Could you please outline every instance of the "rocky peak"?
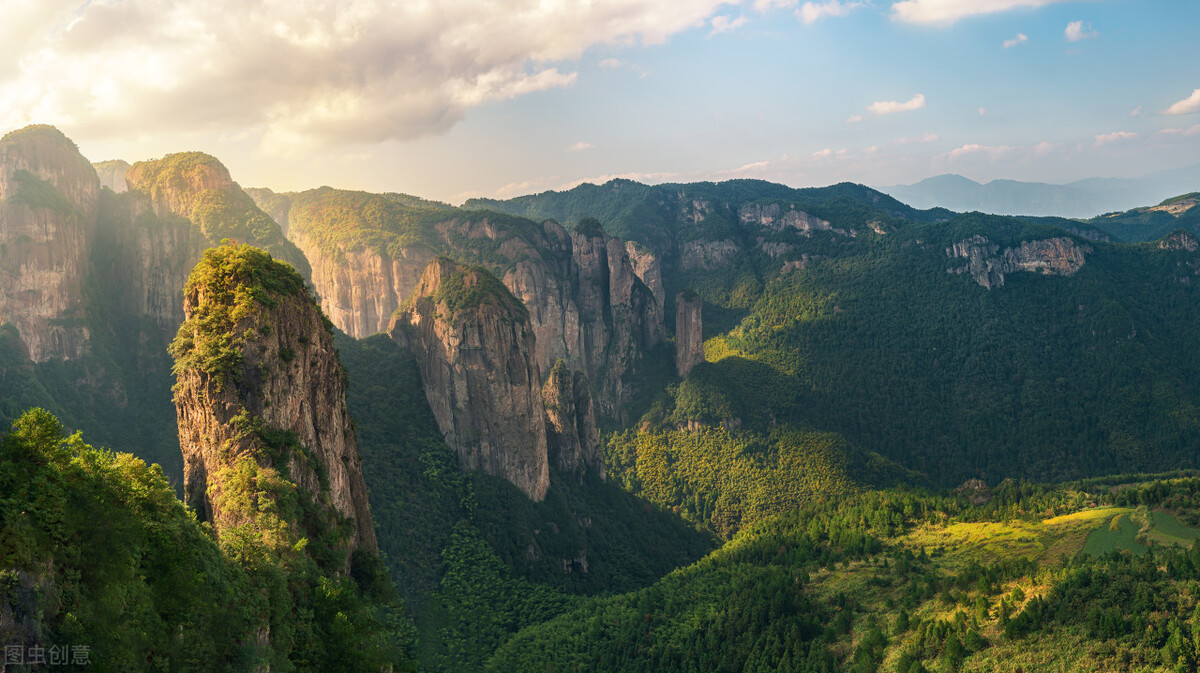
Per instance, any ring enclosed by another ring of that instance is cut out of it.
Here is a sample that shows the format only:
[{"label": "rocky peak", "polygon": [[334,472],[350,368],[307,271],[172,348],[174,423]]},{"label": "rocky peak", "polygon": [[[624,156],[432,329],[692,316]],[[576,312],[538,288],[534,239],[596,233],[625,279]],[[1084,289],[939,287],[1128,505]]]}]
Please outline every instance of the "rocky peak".
[{"label": "rocky peak", "polygon": [[228,191],[233,189],[234,183],[226,167],[216,158],[201,152],[183,152],[167,155],[160,159],[136,162],[128,171],[126,176],[130,186],[149,196],[155,213],[160,217],[169,214],[190,218],[193,210],[200,205],[198,197],[208,190]]},{"label": "rocky peak", "polygon": [[[198,245],[181,253],[194,264],[205,247],[218,244],[227,239],[260,247],[276,258],[292,265],[307,279],[311,277],[310,265],[302,252],[285,238],[279,226],[231,178],[228,169],[212,156],[199,152],[183,152],[133,164],[126,176],[131,192],[127,197],[131,212],[150,210],[158,220],[155,227],[133,227],[138,230],[128,233],[136,239],[124,242],[126,246],[153,247],[178,244],[191,237]],[[203,238],[181,236],[184,221],[198,230]],[[166,286],[170,292],[178,292],[177,278],[172,274]],[[165,233],[173,240],[162,240]]]},{"label": "rocky peak", "polygon": [[946,249],[947,257],[965,260],[961,265],[947,269],[949,273],[969,273],[976,282],[987,289],[1004,286],[1006,274],[1021,271],[1050,275],[1071,276],[1085,265],[1086,254],[1093,252],[1091,246],[1079,243],[1067,237],[1023,241],[1017,246],[1003,249],[982,235],[976,235],[958,242]]},{"label": "rocky peak", "polygon": [[0,322],[14,323],[30,358],[38,362],[59,358],[75,359],[83,355],[89,336],[83,321],[83,289],[98,209],[99,181],[90,163],[79,152],[76,146],[53,126],[32,126],[6,134],[0,142]]},{"label": "rocky peak", "polygon": [[696,365],[704,361],[702,329],[702,300],[693,290],[683,290],[676,295],[675,359],[677,372],[681,378],[686,376]]},{"label": "rocky peak", "polygon": [[540,370],[534,354],[534,337],[527,308],[494,276],[484,268],[466,266],[440,256],[427,266],[413,294],[395,314],[388,331],[397,342],[414,352],[426,397],[448,445],[456,452],[463,469],[483,471],[506,479],[535,501],[543,500],[549,485],[548,451]]},{"label": "rocky peak", "polygon": [[1157,247],[1164,250],[1180,250],[1190,252],[1194,252],[1200,247],[1196,235],[1189,231],[1179,230],[1169,235],[1158,242]]},{"label": "rocky peak", "polygon": [[180,444],[184,456],[184,497],[202,519],[212,522],[220,537],[251,532],[276,551],[286,554],[303,537],[326,548],[318,559],[344,570],[354,549],[376,549],[376,541],[354,428],[345,405],[346,378],[333,345],[331,329],[301,277],[289,266],[275,261],[265,252],[248,245],[226,245],[207,250],[183,290],[185,321],[171,347],[177,379],[175,392]]},{"label": "rocky peak", "polygon": [[604,470],[600,456],[598,432],[587,378],[580,372],[572,373],[560,358],[552,368],[542,390],[543,400],[546,414],[549,456],[557,468],[566,472],[596,471],[603,476]]}]

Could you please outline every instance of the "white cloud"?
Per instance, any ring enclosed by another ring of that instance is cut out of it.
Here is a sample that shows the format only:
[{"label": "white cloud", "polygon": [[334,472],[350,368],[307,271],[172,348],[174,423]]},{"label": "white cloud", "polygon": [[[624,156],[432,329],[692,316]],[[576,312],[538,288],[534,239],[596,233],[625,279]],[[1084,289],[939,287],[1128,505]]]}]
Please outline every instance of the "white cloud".
[{"label": "white cloud", "polygon": [[1060,143],[1053,143],[1046,141],[1042,141],[1033,148],[1034,154],[1038,156],[1044,156],[1060,146]]},{"label": "white cloud", "polygon": [[892,19],[908,23],[949,25],[965,17],[1001,12],[1019,8],[1034,8],[1067,0],[904,0],[892,3]]},{"label": "white cloud", "polygon": [[1061,146],[1061,144],[1044,141],[1034,145],[998,145],[966,144],[937,156],[938,159],[952,160],[969,159],[973,157],[979,157],[994,162],[1003,159],[1029,160],[1033,157],[1043,157]]},{"label": "white cloud", "polygon": [[573,144],[567,148],[567,152],[579,152],[589,150],[594,148],[594,145],[592,143],[585,141],[580,141]]},{"label": "white cloud", "polygon": [[986,108],[981,106],[977,110],[978,115],[981,117],[985,117],[987,114],[987,110]]},{"label": "white cloud", "polygon": [[900,146],[912,144],[927,143],[933,142],[939,139],[939,135],[935,133],[929,132],[920,136],[910,137],[901,137],[893,141],[893,144]]},{"label": "white cloud", "polygon": [[748,22],[748,18],[741,16],[733,20],[729,16],[721,15],[711,18],[711,30],[709,37],[726,32],[730,32],[735,30]]},{"label": "white cloud", "polygon": [[610,69],[620,68],[624,64],[622,60],[615,58],[606,58],[600,61],[596,64],[601,68]]},{"label": "white cloud", "polygon": [[0,130],[36,121],[62,125],[94,139],[127,135],[134,126],[144,135],[201,131],[234,132],[252,129],[267,149],[408,139],[446,132],[474,105],[571,85],[576,80],[575,65],[588,48],[660,44],[678,32],[706,23],[726,3],[722,0],[612,0],[500,3],[484,0],[396,3],[389,0],[209,0],[203,3],[168,0],[4,0],[0,32]]},{"label": "white cloud", "polygon": [[1200,135],[1200,124],[1196,124],[1186,129],[1176,128],[1169,128],[1163,129],[1157,132],[1156,135],[1172,135],[1195,136]]},{"label": "white cloud", "polygon": [[1085,29],[1083,21],[1071,21],[1064,30],[1064,34],[1067,40],[1073,42],[1091,38],[1099,37],[1100,34],[1092,29],[1089,23]]},{"label": "white cloud", "polygon": [[1016,148],[1006,145],[990,146],[978,144],[966,144],[950,151],[947,156],[952,160],[958,159],[969,155],[982,154],[987,156],[992,159],[996,159],[1000,156],[1013,152]]},{"label": "white cloud", "polygon": [[1132,139],[1138,137],[1138,133],[1132,132],[1119,131],[1111,133],[1099,135],[1095,136],[1095,146],[1099,147],[1119,141]]},{"label": "white cloud", "polygon": [[1129,114],[1130,117],[1136,117],[1140,116],[1143,112],[1143,106],[1136,106]]},{"label": "white cloud", "polygon": [[844,3],[839,0],[826,0],[821,2],[805,2],[797,12],[797,16],[806,24],[811,24],[826,16],[833,17],[843,16],[852,10],[862,5],[864,2],[853,1]]},{"label": "white cloud", "polygon": [[864,117],[861,115],[851,115],[846,119],[846,123],[857,123],[863,121]]},{"label": "white cloud", "polygon": [[1196,88],[1187,98],[1176,102],[1163,111],[1163,114],[1174,115],[1188,114],[1200,111],[1200,88]]},{"label": "white cloud", "polygon": [[833,150],[829,148],[826,148],[813,153],[811,157],[819,159],[827,158],[833,155]]},{"label": "white cloud", "polygon": [[877,115],[883,115],[915,110],[926,107],[926,100],[924,95],[918,93],[908,101],[904,102],[888,101],[879,101],[874,103],[867,107],[867,109]]},{"label": "white cloud", "polygon": [[1002,47],[1006,49],[1028,42],[1028,37],[1022,33],[1018,33],[1015,38],[1003,41]]}]

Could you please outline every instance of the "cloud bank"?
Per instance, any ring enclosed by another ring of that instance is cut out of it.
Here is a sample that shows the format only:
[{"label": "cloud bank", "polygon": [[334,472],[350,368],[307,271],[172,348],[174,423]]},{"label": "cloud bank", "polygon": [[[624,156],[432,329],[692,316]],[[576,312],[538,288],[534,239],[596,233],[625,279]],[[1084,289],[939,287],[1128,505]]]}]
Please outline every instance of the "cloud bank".
[{"label": "cloud bank", "polygon": [[535,1],[443,0],[436,3],[377,0],[209,0],[205,2],[149,0],[6,0],[0,31],[0,126],[11,128],[35,121],[68,125],[76,132],[104,138],[126,133],[132,120],[147,134],[192,131],[240,132],[252,128],[269,148],[403,140],[446,132],[473,106],[573,84],[574,64],[589,46],[660,44],[676,33],[705,23],[724,3],[720,0],[594,0],[589,3]]},{"label": "cloud bank", "polygon": [[941,24],[946,25],[954,23],[961,19],[976,15],[990,14],[1020,8],[1034,8],[1069,0],[903,0],[892,5],[892,18],[901,22],[921,24]]}]

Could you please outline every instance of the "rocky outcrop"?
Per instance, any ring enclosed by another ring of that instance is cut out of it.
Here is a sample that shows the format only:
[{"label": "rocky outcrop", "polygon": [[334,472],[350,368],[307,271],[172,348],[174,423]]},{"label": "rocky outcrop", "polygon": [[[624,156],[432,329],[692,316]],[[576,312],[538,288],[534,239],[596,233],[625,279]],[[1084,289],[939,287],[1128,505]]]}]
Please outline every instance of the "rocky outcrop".
[{"label": "rocky outcrop", "polygon": [[650,250],[633,241],[627,241],[625,245],[628,257],[635,273],[646,285],[654,295],[660,313],[664,310],[665,292],[663,284],[661,263],[655,254]]},{"label": "rocky outcrop", "polygon": [[830,222],[792,208],[784,209],[778,202],[766,205],[752,204],[742,206],[738,211],[739,221],[744,225],[754,226],[776,231],[783,231],[792,230],[806,237],[811,237],[815,231],[833,231],[845,235],[845,231],[833,228]]},{"label": "rocky outcrop", "polygon": [[1157,248],[1165,250],[1178,250],[1190,252],[1194,252],[1200,247],[1196,235],[1187,231],[1177,231],[1160,240],[1157,244]]},{"label": "rocky outcrop", "polygon": [[1019,246],[1002,249],[982,235],[975,235],[946,249],[947,257],[964,260],[963,264],[947,269],[951,273],[968,273],[977,283],[986,288],[1000,287],[1004,285],[1006,274],[1022,271],[1053,275],[1070,276],[1082,268],[1092,248],[1065,237],[1020,242]]},{"label": "rocky outcrop", "polygon": [[704,361],[702,329],[702,299],[694,292],[687,289],[678,293],[676,297],[675,362],[677,371],[680,377],[685,377],[698,364]]},{"label": "rocky outcrop", "polygon": [[[377,548],[354,427],[345,404],[346,378],[334,348],[331,331],[301,277],[291,267],[272,260],[265,252],[247,245],[227,245],[208,250],[187,283],[184,295],[185,322],[171,348],[176,360],[177,383],[175,395],[180,443],[184,456],[184,497],[202,519],[212,522],[219,535],[248,524],[271,546],[292,545],[301,538],[317,541],[339,538],[345,567],[353,550]],[[289,499],[298,497],[319,514],[291,519]],[[340,532],[346,519],[351,520],[344,537]]]},{"label": "rocky outcrop", "polygon": [[121,160],[110,160],[94,163],[93,165],[102,187],[106,187],[118,194],[128,191],[128,184],[126,176],[131,166],[128,162]]},{"label": "rocky outcrop", "polygon": [[542,390],[543,403],[545,408],[549,458],[559,470],[566,472],[594,471],[603,476],[604,472],[600,454],[598,431],[587,379],[581,372],[571,372],[560,359],[551,369]]},{"label": "rocky outcrop", "polygon": [[742,250],[741,246],[732,240],[695,240],[686,242],[682,245],[679,264],[682,271],[693,271],[700,270],[709,271],[723,268],[729,265]]},{"label": "rocky outcrop", "polygon": [[76,146],[58,130],[47,126],[33,126],[7,134],[0,141],[0,322],[13,323],[30,358],[36,362],[62,358],[77,359],[84,353],[89,337],[84,321],[83,290],[88,268],[91,240],[98,212],[99,181],[90,163],[80,154]]},{"label": "rocky outcrop", "polygon": [[535,501],[543,500],[549,485],[548,449],[540,371],[534,353],[534,338],[527,309],[493,275],[481,268],[464,266],[443,257],[429,263],[414,293],[394,317],[388,331],[397,342],[411,350],[416,358],[427,400],[446,442],[457,453],[461,467],[468,470],[480,470],[506,479]]}]

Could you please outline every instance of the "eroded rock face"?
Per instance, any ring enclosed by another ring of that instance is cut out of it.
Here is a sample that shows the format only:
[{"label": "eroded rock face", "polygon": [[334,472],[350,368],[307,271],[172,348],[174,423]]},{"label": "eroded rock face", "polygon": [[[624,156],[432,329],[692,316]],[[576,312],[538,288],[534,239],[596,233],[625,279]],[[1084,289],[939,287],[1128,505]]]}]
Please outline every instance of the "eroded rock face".
[{"label": "eroded rock face", "polygon": [[626,251],[635,273],[646,285],[654,295],[660,313],[664,310],[665,294],[662,278],[662,270],[660,261],[653,251],[643,247],[633,241],[627,241],[625,245]]},{"label": "eroded rock face", "polygon": [[677,294],[676,303],[675,359],[677,372],[681,378],[686,376],[696,365],[704,361],[702,329],[702,299],[694,292],[686,290]]},{"label": "eroded rock face", "polygon": [[1077,243],[1070,238],[1062,237],[1022,242],[1019,246],[1002,249],[982,235],[975,235],[946,249],[947,257],[965,260],[962,265],[947,269],[951,273],[969,273],[979,285],[989,289],[1003,286],[1006,274],[1022,271],[1053,275],[1071,276],[1085,264],[1087,254],[1093,251],[1089,245]]},{"label": "eroded rock face", "polygon": [[[184,458],[184,500],[221,533],[258,519],[265,522],[265,498],[275,497],[269,483],[276,472],[303,491],[336,529],[338,519],[350,519],[352,524],[343,549],[347,564],[352,550],[377,548],[355,431],[345,404],[346,379],[320,308],[292,268],[273,261],[263,252],[249,246],[223,246],[209,250],[189,281],[184,298],[185,323],[172,349],[177,361],[176,403],[180,443]],[[201,318],[225,310],[230,324],[219,328],[233,339],[217,360],[203,344],[219,343]],[[247,473],[256,474],[258,495],[246,502],[235,495]],[[284,519],[283,525],[297,537],[314,533],[300,530],[301,522]],[[238,299],[239,289],[256,292],[267,300]]]},{"label": "eroded rock face", "polygon": [[1195,252],[1200,246],[1196,237],[1193,233],[1185,231],[1178,231],[1171,234],[1158,242],[1157,247],[1164,250],[1180,250],[1190,252]]},{"label": "eroded rock face", "polygon": [[540,370],[534,354],[534,338],[527,310],[496,278],[483,269],[467,267],[439,257],[428,265],[413,295],[396,314],[388,330],[394,339],[414,352],[428,402],[448,445],[456,452],[463,469],[479,470],[507,479],[535,501],[543,500],[549,485],[548,450]]},{"label": "eroded rock face", "polygon": [[167,334],[172,334],[184,320],[182,290],[189,275],[210,243],[200,230],[187,219],[172,215],[161,217],[155,215],[148,198],[136,191],[116,195],[108,194],[102,201],[102,210],[96,236],[97,255],[93,259],[97,271],[109,282],[121,288],[115,295],[119,308],[126,316],[149,317]]},{"label": "eroded rock face", "polygon": [[387,330],[392,315],[404,300],[415,290],[425,268],[436,255],[425,247],[403,248],[395,257],[366,247],[343,251],[337,257],[325,254],[313,240],[302,232],[293,232],[291,239],[311,262],[313,284],[320,294],[323,308],[332,322],[349,335],[356,338],[363,338]]},{"label": "eroded rock face", "polygon": [[600,454],[598,432],[587,378],[580,372],[571,373],[560,359],[551,369],[542,391],[546,416],[549,457],[558,469],[565,472],[596,471],[603,477],[604,470]]},{"label": "eroded rock face", "polygon": [[735,241],[729,240],[695,240],[686,242],[682,245],[679,264],[682,270],[687,271],[703,270],[707,271],[723,268],[729,265],[742,249]]},{"label": "eroded rock face", "polygon": [[739,220],[742,224],[756,226],[778,231],[792,229],[807,237],[811,237],[814,231],[835,231],[844,234],[842,230],[835,230],[829,222],[803,212],[791,208],[784,210],[780,204],[774,203],[766,205],[751,204],[741,207],[738,212]]},{"label": "eroded rock face", "polygon": [[[561,358],[572,371],[582,371],[593,385],[595,407],[600,413],[616,416],[629,396],[628,384],[648,350],[665,340],[661,299],[649,285],[662,285],[661,273],[654,253],[606,236],[602,230],[569,233],[552,220],[541,223],[485,212],[458,211],[399,203],[383,196],[324,188],[290,196],[288,236],[312,262],[312,281],[332,322],[351,336],[364,337],[386,328],[391,313],[415,291],[427,264],[439,253],[488,268],[526,307],[534,340],[533,353],[541,372],[547,372]],[[275,208],[282,197],[257,189],[254,196],[262,206]],[[344,235],[328,236],[330,212]]]},{"label": "eroded rock face", "polygon": [[38,362],[59,358],[72,359],[82,356],[90,336],[83,322],[83,288],[88,269],[88,258],[98,210],[99,181],[91,165],[62,133],[49,126],[33,126],[5,135],[0,143],[0,322],[14,323],[31,360]]},{"label": "eroded rock face", "polygon": [[121,160],[111,160],[94,163],[93,165],[102,186],[110,189],[115,193],[120,194],[128,191],[128,183],[125,177],[131,166],[128,162]]}]

